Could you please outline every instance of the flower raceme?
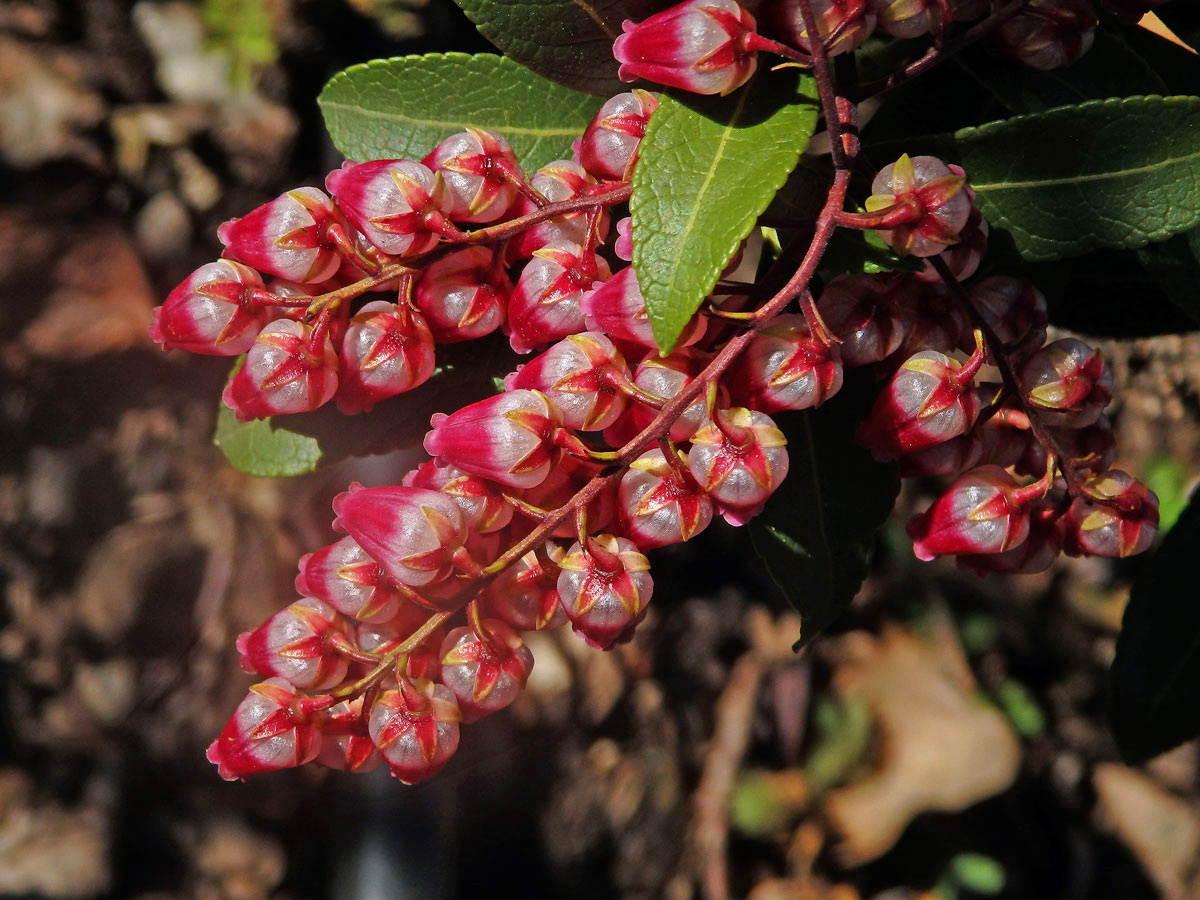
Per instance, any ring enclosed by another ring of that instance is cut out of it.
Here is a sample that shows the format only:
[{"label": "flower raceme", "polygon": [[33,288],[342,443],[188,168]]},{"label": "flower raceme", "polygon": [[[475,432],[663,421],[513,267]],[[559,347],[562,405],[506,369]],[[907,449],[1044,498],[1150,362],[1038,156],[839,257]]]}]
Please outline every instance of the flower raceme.
[{"label": "flower raceme", "polygon": [[[433,416],[423,444],[429,456],[394,485],[349,488],[333,501],[335,541],[299,559],[297,600],[237,641],[243,666],[261,677],[208,752],[229,780],[308,763],[361,772],[382,764],[406,784],[430,777],[451,761],[463,726],[513,703],[535,664],[521,632],[566,627],[603,650],[632,639],[655,590],[647,551],[695,539],[718,516],[740,526],[758,514],[789,472],[788,417],[835,401],[850,377],[883,385],[858,433],[861,444],[908,475],[947,477],[952,486],[908,524],[918,557],[952,556],[974,572],[1038,572],[1063,552],[1120,557],[1146,549],[1157,528],[1157,500],[1145,487],[1112,466],[1113,438],[1105,415],[1112,378],[1096,350],[1073,338],[1046,344],[1046,301],[1032,284],[1000,275],[970,282],[989,236],[964,172],[932,157],[904,157],[880,171],[863,211],[839,213],[837,226],[876,230],[896,252],[926,260],[924,271],[837,275],[801,294],[798,311],[745,312],[729,299],[700,310],[670,353],[660,356],[631,257],[631,226],[621,210],[658,97],[639,88],[604,102],[573,156],[526,174],[502,135],[473,127],[448,137],[421,160],[363,160],[330,172],[324,187],[291,190],[220,230],[226,258],[199,268],[167,298],[151,329],[163,347],[244,358],[223,397],[241,420],[307,412],[329,403],[348,416],[366,412],[435,378],[437,345],[500,335],[528,359],[502,379],[503,391]],[[614,48],[623,75],[704,93],[729,93],[753,75],[758,51],[781,52],[733,0],[690,0],[626,29]],[[941,29],[967,5],[816,0],[811,7],[829,52],[850,50],[882,19],[888,31]],[[945,269],[966,283],[960,293],[940,283]],[[794,32],[800,6],[778,3]],[[992,385],[990,363],[1009,375]]]}]

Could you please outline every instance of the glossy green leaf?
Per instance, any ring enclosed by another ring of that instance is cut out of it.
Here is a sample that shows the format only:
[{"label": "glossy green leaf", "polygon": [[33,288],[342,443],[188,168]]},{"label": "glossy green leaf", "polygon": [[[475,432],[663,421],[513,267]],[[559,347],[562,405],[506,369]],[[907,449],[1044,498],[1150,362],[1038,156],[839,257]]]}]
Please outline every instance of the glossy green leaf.
[{"label": "glossy green leaf", "polygon": [[649,122],[634,175],[631,201],[633,258],[656,340],[664,353],[669,351],[713,287],[719,275],[793,169],[814,130],[817,117],[816,91],[812,78],[792,70],[764,72],[726,98],[665,95]]},{"label": "glossy green leaf", "polygon": [[613,42],[622,32],[622,20],[639,21],[671,5],[673,0],[455,0],[483,35],[511,58],[549,79],[569,87],[608,97],[629,89],[617,76],[618,65],[612,53]]},{"label": "glossy green leaf", "polygon": [[1194,587],[1197,549],[1200,545],[1200,501],[1195,495],[1152,557],[1143,561],[1133,585],[1111,672],[1110,713],[1112,728],[1123,756],[1132,763],[1142,762],[1200,734],[1200,608]]},{"label": "glossy green leaf", "polygon": [[802,618],[798,646],[805,644],[837,618],[855,596],[870,566],[877,531],[890,514],[900,487],[896,467],[878,463],[854,441],[854,433],[874,391],[874,385],[852,378],[837,397],[816,411],[780,415],[775,419],[788,438],[790,472],[762,513],[748,524],[754,547],[775,582]]},{"label": "glossy green leaf", "polygon": [[583,132],[600,106],[595,97],[549,82],[513,61],[496,55],[448,53],[379,60],[352,67],[333,77],[317,100],[334,143],[347,158],[361,160],[388,158],[423,158],[442,139],[471,125],[500,133],[508,140],[524,166],[531,169],[570,155],[571,142]]}]

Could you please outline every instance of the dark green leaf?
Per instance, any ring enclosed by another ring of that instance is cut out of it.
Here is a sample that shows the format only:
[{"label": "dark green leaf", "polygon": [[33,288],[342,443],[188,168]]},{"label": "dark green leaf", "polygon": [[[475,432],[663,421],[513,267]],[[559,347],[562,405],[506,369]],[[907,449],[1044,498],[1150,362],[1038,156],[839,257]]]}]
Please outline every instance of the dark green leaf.
[{"label": "dark green leaf", "polygon": [[1200,502],[1195,495],[1152,558],[1145,561],[1133,585],[1111,672],[1110,713],[1113,731],[1123,756],[1133,764],[1144,761],[1200,734],[1200,609],[1195,590],[1197,549],[1200,545]]},{"label": "dark green leaf", "polygon": [[510,57],[548,79],[570,87],[606,97],[630,89],[617,76],[618,65],[613,55],[612,44],[621,33],[623,19],[639,21],[671,5],[671,0],[455,0],[483,35]]},{"label": "dark green leaf", "polygon": [[817,113],[814,80],[793,70],[763,72],[728,98],[664,95],[648,126],[633,177],[633,192],[630,203],[635,266],[657,342],[667,353],[712,289],[718,277],[797,162],[815,128]]},{"label": "dark green leaf", "polygon": [[496,55],[448,53],[379,60],[351,67],[335,76],[325,87],[318,101],[333,142],[347,158],[361,160],[388,158],[423,158],[438,142],[470,125],[500,133],[508,140],[524,166],[532,170],[556,159],[569,157],[571,142],[583,132],[600,106],[594,97],[552,83],[510,60]]},{"label": "dark green leaf", "polygon": [[1092,101],[960,130],[951,135],[910,139],[902,149],[892,143],[876,151],[932,152],[963,166],[977,194],[977,203],[995,233],[1007,232],[1016,250],[1028,261],[1067,259],[1097,248],[1135,249],[1194,228],[1200,221],[1200,97],[1148,97]]},{"label": "dark green leaf", "polygon": [[874,393],[873,386],[852,379],[835,399],[818,410],[778,416],[777,421],[787,437],[791,471],[761,514],[748,523],[753,545],[774,580],[801,617],[800,647],[832,623],[855,596],[868,570],[873,553],[876,533],[890,513],[900,488],[896,467],[875,462],[871,455],[854,441],[854,432]]}]

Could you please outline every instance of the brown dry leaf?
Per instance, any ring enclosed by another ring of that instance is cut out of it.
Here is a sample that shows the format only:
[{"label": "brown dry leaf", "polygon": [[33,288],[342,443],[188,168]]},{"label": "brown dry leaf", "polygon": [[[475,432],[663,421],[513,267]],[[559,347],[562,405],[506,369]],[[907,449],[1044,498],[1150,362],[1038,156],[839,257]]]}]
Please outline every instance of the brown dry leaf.
[{"label": "brown dry leaf", "polygon": [[201,882],[196,893],[198,897],[222,898],[226,900],[264,900],[271,897],[286,873],[286,856],[278,841],[252,831],[237,821],[217,821],[205,827],[192,848],[192,859]]},{"label": "brown dry leaf", "polygon": [[0,34],[0,157],[17,167],[32,167],[50,160],[74,157],[94,166],[103,165],[103,159],[95,144],[80,133],[98,124],[106,113],[104,100],[85,83],[85,69],[81,62],[65,54],[48,52],[38,46]]},{"label": "brown dry leaf", "polygon": [[49,898],[85,898],[105,893],[110,877],[106,858],[108,835],[102,811],[94,805],[72,810],[53,805],[32,805],[31,785],[24,775],[14,770],[2,770],[0,774],[0,894],[35,894]]},{"label": "brown dry leaf", "polygon": [[825,814],[843,839],[838,852],[846,864],[858,864],[877,857],[892,847],[912,818],[924,811],[958,811],[1008,788],[1016,777],[1020,761],[1020,745],[1000,711],[979,702],[971,674],[949,623],[943,620],[936,623],[933,637],[927,641],[898,626],[889,626],[879,640],[863,632],[849,634],[838,643],[834,685],[843,698],[861,697],[870,706],[882,739],[877,770],[857,783],[831,792],[826,802]]},{"label": "brown dry leaf", "polygon": [[157,299],[144,271],[142,264],[128,237],[113,228],[83,240],[70,248],[54,270],[56,287],[39,316],[22,332],[20,341],[24,348],[35,356],[57,360],[80,360],[149,343],[147,331]]},{"label": "brown dry leaf", "polygon": [[1104,763],[1096,767],[1093,778],[1098,800],[1097,811],[1103,822],[1120,837],[1141,863],[1147,874],[1158,886],[1166,898],[1182,898],[1185,894],[1186,886],[1200,867],[1200,812],[1181,799],[1169,793],[1144,774],[1116,763]]}]

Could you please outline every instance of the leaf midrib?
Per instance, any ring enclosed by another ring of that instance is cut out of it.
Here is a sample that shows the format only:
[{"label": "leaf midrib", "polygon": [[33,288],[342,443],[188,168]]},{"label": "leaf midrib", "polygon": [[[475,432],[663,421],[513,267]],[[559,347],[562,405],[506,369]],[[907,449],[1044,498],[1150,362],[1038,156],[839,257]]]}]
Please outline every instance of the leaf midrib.
[{"label": "leaf midrib", "polygon": [[[709,166],[686,221],[679,233],[684,238],[691,232],[698,214],[703,205],[703,201],[714,178],[719,163],[723,160],[725,147],[728,143],[735,126],[739,121],[746,105],[750,90],[739,91],[738,102],[728,122],[722,130],[716,151]],[[667,284],[674,290],[679,281],[673,277]],[[677,267],[673,271],[678,272],[682,271],[682,267]]]},{"label": "leaf midrib", "polygon": [[1007,181],[989,184],[981,184],[971,183],[974,190],[994,193],[1006,190],[1020,190],[1067,185],[1094,183],[1158,171],[1171,166],[1181,165],[1200,158],[1200,150],[1180,157],[1173,157],[1151,164],[1109,172],[1050,179],[1023,181]]},{"label": "leaf midrib", "polygon": [[[321,102],[322,109],[331,109],[338,112],[349,112],[362,117],[432,128],[446,129],[461,127],[465,119],[439,120],[421,119],[401,113],[387,112],[340,101],[326,100]],[[470,123],[486,130],[500,131],[506,135],[519,135],[533,137],[576,137],[579,133],[579,129],[570,127],[554,128],[536,128],[525,126],[516,126],[505,123],[481,124],[473,117]]]}]

